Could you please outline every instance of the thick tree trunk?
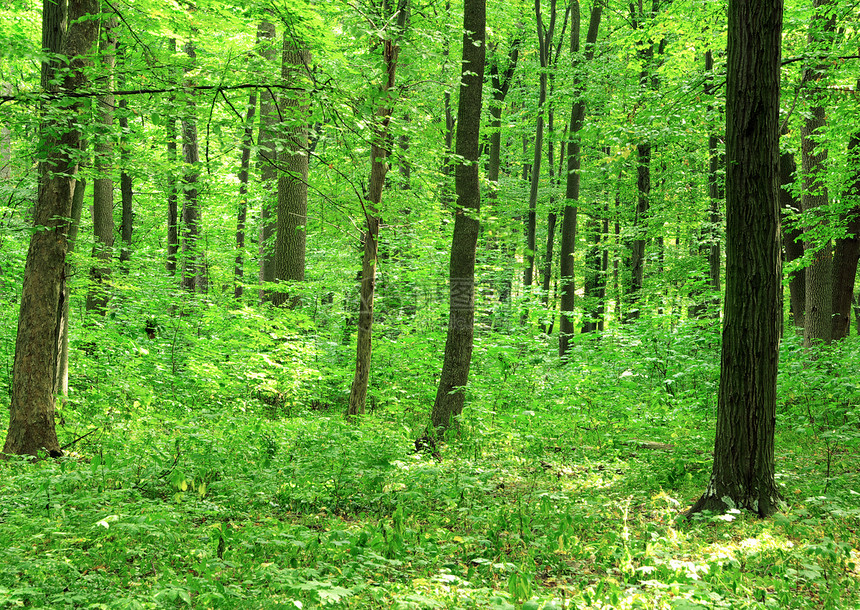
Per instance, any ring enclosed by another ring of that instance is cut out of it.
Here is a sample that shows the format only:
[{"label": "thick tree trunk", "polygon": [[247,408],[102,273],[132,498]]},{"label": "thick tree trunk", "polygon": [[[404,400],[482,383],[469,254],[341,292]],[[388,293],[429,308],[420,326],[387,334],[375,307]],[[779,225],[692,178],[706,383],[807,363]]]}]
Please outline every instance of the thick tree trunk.
[{"label": "thick tree trunk", "polygon": [[482,87],[485,64],[485,36],[486,14],[485,0],[464,0],[462,69],[457,122],[456,153],[460,161],[455,168],[456,206],[449,271],[449,317],[444,359],[439,385],[431,414],[431,426],[437,434],[456,422],[463,409],[473,346],[474,318],[474,290],[476,247],[479,231],[480,187],[478,169],[480,150],[479,132],[482,102]]},{"label": "thick tree trunk", "polygon": [[779,118],[782,0],[730,0],[728,11],[727,135],[726,226],[727,252],[726,295],[719,394],[713,469],[708,488],[687,514],[708,510],[722,512],[731,508],[747,509],[765,518],[778,510],[780,499],[775,481],[774,447],[777,367],[782,323],[779,218]]},{"label": "thick tree trunk", "polygon": [[567,148],[567,160],[566,199],[563,213],[560,255],[560,281],[561,307],[559,341],[559,356],[566,357],[570,342],[575,331],[573,317],[575,297],[574,270],[574,254],[576,239],[578,202],[580,189],[581,148],[580,134],[584,121],[585,108],[584,89],[584,64],[592,60],[602,12],[602,2],[594,2],[592,9],[587,33],[583,59],[579,60],[581,16],[579,0],[573,0],[571,4],[571,53],[573,57],[574,81],[572,89],[574,94],[569,125],[569,138]]},{"label": "thick tree trunk", "polygon": [[[284,150],[279,154],[277,229],[274,262],[274,281],[303,282],[305,277],[305,266],[308,176],[309,169],[307,116],[309,101],[305,92],[292,91],[282,98],[281,111],[286,120],[283,137]],[[310,52],[301,48],[301,43],[284,34],[282,77],[290,86],[300,86],[304,81],[304,74],[309,68]],[[298,296],[291,296],[285,291],[278,290],[271,295],[272,303],[277,306],[288,304],[293,309],[302,302]]]},{"label": "thick tree trunk", "polygon": [[[266,88],[261,91],[260,102],[260,116],[257,164],[264,196],[260,210],[259,247],[259,282],[269,283],[274,281],[274,243],[277,227],[276,200],[267,194],[276,192],[278,158],[275,131],[279,119],[276,102],[271,89]],[[273,70],[275,69],[277,54],[275,43],[275,25],[267,21],[260,21],[257,33],[257,42],[264,65]],[[261,288],[259,295],[260,301],[267,301],[271,295]]]},{"label": "thick tree trunk", "polygon": [[[86,309],[104,315],[109,299],[108,283],[110,279],[114,240],[113,195],[113,182],[112,174],[114,163],[113,130],[115,97],[111,92],[98,98],[97,103],[100,130],[96,137],[94,148],[94,162],[95,178],[93,182],[93,222],[94,232],[93,263],[90,269],[90,283],[86,303]],[[110,17],[102,22],[102,29],[99,47],[102,71],[108,91],[113,88],[117,38],[114,31],[117,24],[117,17]]]},{"label": "thick tree trunk", "polygon": [[384,80],[379,89],[382,104],[376,111],[373,139],[371,146],[371,167],[365,209],[365,230],[363,236],[364,247],[362,263],[356,355],[356,367],[350,393],[347,414],[350,418],[364,413],[368,386],[372,351],[372,328],[378,252],[380,220],[380,207],[388,166],[390,139],[390,121],[393,112],[391,94],[394,89],[398,57],[400,48],[398,42],[405,29],[407,13],[407,0],[400,0],[397,6],[395,31],[387,36],[383,44],[383,53],[385,72]]},{"label": "thick tree trunk", "polygon": [[[60,384],[57,379],[57,365],[61,334],[66,258],[81,139],[78,123],[81,104],[75,101],[69,104],[61,102],[51,114],[52,120],[43,126],[39,149],[45,160],[39,166],[40,182],[34,213],[34,225],[40,229],[33,232],[26,260],[13,367],[9,426],[2,453],[36,455],[42,450],[53,456],[62,455],[55,429],[55,393]],[[83,16],[97,14],[99,5],[93,0],[70,0],[66,6],[46,0],[43,5],[43,48],[49,53],[66,55],[69,68],[59,88],[50,83],[55,77],[56,62],[43,63],[43,87],[73,93],[84,85],[84,55],[90,52],[96,38],[99,23],[93,19],[81,20]]]},{"label": "thick tree trunk", "polygon": [[234,271],[234,297],[238,299],[242,297],[243,291],[245,234],[248,204],[248,186],[251,151],[253,144],[253,122],[256,110],[257,95],[252,91],[249,97],[244,124],[244,128],[241,147],[239,179],[239,206],[237,214],[236,247],[236,253]]},{"label": "thick tree trunk", "polygon": [[[795,197],[793,188],[795,183],[796,165],[793,153],[784,150],[780,155],[780,203],[783,244],[786,262],[790,263],[803,257],[803,250],[802,233],[796,221],[785,222],[789,214],[800,213],[800,204]],[[801,267],[792,273],[789,278],[790,312],[794,326],[801,332],[804,326],[805,298],[805,268]]]}]

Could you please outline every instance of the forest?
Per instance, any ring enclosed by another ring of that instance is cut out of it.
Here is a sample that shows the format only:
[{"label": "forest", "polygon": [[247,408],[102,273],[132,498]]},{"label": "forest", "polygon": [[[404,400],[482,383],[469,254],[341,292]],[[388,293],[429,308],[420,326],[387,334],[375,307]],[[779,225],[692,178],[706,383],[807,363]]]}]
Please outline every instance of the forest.
[{"label": "forest", "polygon": [[0,320],[0,431],[0,608],[229,608],[562,609],[858,608],[860,599],[860,291],[860,3],[856,0],[332,0],[6,0],[0,8]]}]

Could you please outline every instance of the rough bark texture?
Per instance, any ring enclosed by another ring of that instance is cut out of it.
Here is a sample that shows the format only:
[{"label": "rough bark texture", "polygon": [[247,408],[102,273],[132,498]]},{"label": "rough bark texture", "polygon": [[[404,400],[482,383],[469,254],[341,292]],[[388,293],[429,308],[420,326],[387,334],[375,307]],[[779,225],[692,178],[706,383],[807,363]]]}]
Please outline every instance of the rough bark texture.
[{"label": "rough bark texture", "polygon": [[248,187],[251,149],[253,145],[253,120],[255,115],[257,96],[253,91],[249,96],[242,141],[239,177],[239,206],[237,214],[236,247],[236,254],[234,272],[234,298],[241,298],[243,290],[245,233],[248,203]]},{"label": "rough bark texture", "polygon": [[575,299],[574,268],[574,255],[577,225],[577,215],[580,186],[581,146],[579,135],[583,125],[585,111],[583,63],[591,61],[594,54],[594,49],[602,13],[602,2],[595,2],[592,8],[583,59],[579,61],[580,35],[580,6],[578,0],[574,0],[571,5],[571,53],[574,58],[574,83],[572,89],[574,94],[569,125],[569,139],[567,147],[567,162],[566,199],[563,213],[560,255],[560,281],[561,307],[559,341],[559,355],[565,358],[574,332],[573,314]]},{"label": "rough bark texture", "polygon": [[390,141],[390,122],[393,110],[392,93],[394,89],[399,49],[398,40],[402,35],[406,24],[407,10],[407,0],[400,0],[397,7],[395,30],[388,35],[383,43],[384,79],[380,87],[380,98],[383,102],[376,112],[373,139],[371,143],[371,166],[364,212],[365,218],[365,230],[362,237],[364,247],[362,260],[356,352],[356,367],[349,398],[347,415],[351,417],[364,413],[369,380],[372,346],[372,333],[380,222],[380,206],[387,173]]},{"label": "rough bark texture", "polygon": [[[55,398],[58,352],[61,337],[64,286],[70,222],[82,136],[77,128],[79,103],[75,102],[51,113],[50,124],[43,125],[40,145],[39,188],[34,213],[34,225],[42,230],[33,231],[26,260],[13,367],[9,427],[2,453],[36,455],[42,450],[53,456],[61,455],[55,428]],[[67,5],[45,0],[43,7],[43,48],[52,53],[61,53],[69,59],[69,69],[63,74],[59,91],[73,92],[84,84],[83,55],[91,50],[97,34],[97,22],[93,20],[78,21],[82,16],[99,12],[95,0],[69,0]],[[43,66],[43,85],[48,89],[48,82],[54,78],[59,64],[46,62]]]},{"label": "rough bark texture", "polygon": [[[260,103],[260,119],[258,141],[258,154],[257,163],[263,193],[274,193],[276,189],[277,173],[277,156],[275,131],[278,120],[276,101],[270,89],[266,88],[261,92]],[[259,280],[262,283],[274,282],[274,239],[277,227],[276,199],[270,196],[264,196],[260,212],[259,247]],[[274,70],[277,54],[275,43],[275,25],[267,21],[260,21],[257,33],[257,41],[264,64]],[[259,294],[261,302],[267,300],[269,296],[262,288]]]},{"label": "rough bark texture", "polygon": [[482,100],[482,87],[485,64],[485,36],[486,14],[485,0],[464,0],[462,68],[457,122],[456,153],[461,160],[455,170],[456,205],[454,230],[449,268],[449,317],[444,359],[440,380],[431,414],[431,426],[437,434],[455,422],[463,409],[473,344],[474,320],[474,288],[476,247],[479,230],[480,189],[478,167],[480,152],[479,134]]},{"label": "rough bark texture", "polygon": [[706,491],[687,514],[708,510],[722,512],[730,508],[748,509],[765,518],[778,510],[780,499],[774,476],[774,445],[777,367],[782,322],[779,217],[779,114],[782,0],[730,0],[728,10],[728,39],[726,119],[727,123],[727,232],[726,297],[713,471]]},{"label": "rough bark texture", "polygon": [[[847,225],[847,236],[836,240],[833,261],[833,299],[832,303],[833,319],[832,340],[841,340],[849,335],[853,293],[858,263],[860,259],[860,205],[855,205],[850,211],[842,215],[841,222]],[[850,197],[856,201],[860,201],[860,133],[854,133],[848,143],[849,158],[854,165],[854,179],[849,188]]]},{"label": "rough bark texture", "polygon": [[[172,275],[176,273],[179,248],[179,224],[177,179],[173,169],[178,165],[176,118],[172,107],[175,103],[175,99],[171,98],[171,110],[167,119],[165,129],[168,169],[166,178],[167,200],[167,237],[166,270]],[[176,40],[172,38],[168,41],[171,52],[176,53]]]},{"label": "rough bark texture", "polygon": [[[783,244],[786,262],[790,263],[803,257],[803,250],[802,233],[796,221],[785,222],[792,214],[800,213],[800,203],[794,195],[794,189],[796,166],[794,155],[787,150],[780,153],[780,203]],[[789,278],[790,312],[794,326],[801,332],[804,326],[805,298],[805,269],[801,267],[792,273]]]},{"label": "rough bark texture", "polygon": [[[95,178],[93,182],[93,226],[94,230],[93,263],[90,269],[90,283],[86,303],[86,311],[95,311],[104,316],[109,299],[108,283],[110,279],[114,240],[113,195],[113,183],[112,173],[114,162],[113,131],[115,96],[109,93],[96,99],[100,126],[94,146],[94,160]],[[117,42],[115,32],[117,21],[115,16],[103,21],[99,46],[102,74],[108,90],[113,88],[116,51]]]},{"label": "rough bark texture", "polygon": [[[309,102],[305,93],[293,91],[283,97],[280,107],[283,118],[283,141],[284,149],[279,155],[277,226],[274,261],[274,281],[302,282],[305,277],[305,264],[308,180],[308,138],[307,115]],[[301,43],[290,38],[289,34],[284,35],[282,78],[292,86],[301,86],[310,62],[310,52],[300,47]],[[279,290],[272,294],[272,303],[278,306],[287,304],[293,309],[300,304],[300,298]]]},{"label": "rough bark texture", "polygon": [[[828,194],[825,181],[827,157],[827,143],[823,141],[826,127],[826,115],[821,94],[812,91],[810,107],[801,129],[801,151],[803,178],[803,188],[801,194],[801,201],[803,212],[813,219],[807,230],[826,226],[825,210],[828,202]],[[804,245],[805,252],[813,252],[810,263],[805,272],[806,288],[805,292],[806,302],[804,324],[804,345],[808,347],[817,342],[829,343],[832,335],[832,243],[829,239],[823,243],[816,243],[808,239]],[[816,11],[810,25],[809,42],[813,49],[828,37],[828,32],[832,31],[833,23],[820,8],[830,4],[829,0],[813,0]],[[820,65],[805,69],[803,79],[805,83],[813,83],[817,87],[827,67]],[[815,212],[822,212],[816,219]]]}]

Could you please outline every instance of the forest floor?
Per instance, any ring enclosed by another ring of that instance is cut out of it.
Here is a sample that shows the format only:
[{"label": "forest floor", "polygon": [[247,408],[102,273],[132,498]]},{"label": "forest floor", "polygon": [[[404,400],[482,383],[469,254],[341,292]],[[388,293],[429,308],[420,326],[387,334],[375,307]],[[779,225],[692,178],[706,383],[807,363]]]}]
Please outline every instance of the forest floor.
[{"label": "forest floor", "polygon": [[93,608],[311,608],[320,606],[361,608],[855,608],[860,602],[860,508],[860,462],[851,439],[781,428],[777,441],[777,474],[785,500],[784,510],[767,521],[742,512],[683,521],[679,516],[705,488],[710,470],[713,420],[705,414],[653,406],[647,417],[620,417],[618,408],[588,415],[562,408],[538,412],[510,407],[499,413],[470,407],[459,433],[439,447],[439,457],[414,452],[414,431],[400,415],[376,413],[351,426],[339,414],[311,412],[291,417],[262,419],[255,414],[200,411],[182,418],[136,413],[115,414],[112,427],[81,442],[80,453],[54,461],[8,461],[0,466],[0,607]]}]

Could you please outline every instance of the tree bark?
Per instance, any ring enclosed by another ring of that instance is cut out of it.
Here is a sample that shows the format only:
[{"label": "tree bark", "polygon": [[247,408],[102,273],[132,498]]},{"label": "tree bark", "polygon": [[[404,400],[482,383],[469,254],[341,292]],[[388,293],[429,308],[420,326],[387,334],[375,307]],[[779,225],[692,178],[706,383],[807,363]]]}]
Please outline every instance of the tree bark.
[{"label": "tree bark", "polygon": [[[80,101],[62,100],[47,116],[41,130],[38,197],[34,210],[34,226],[40,229],[33,232],[26,259],[13,367],[9,426],[2,453],[37,455],[41,450],[54,457],[62,454],[55,430],[55,391],[58,387],[57,364],[61,333],[66,260],[73,196],[77,184],[76,175],[80,155],[81,139],[78,122],[81,109]],[[95,19],[80,20],[84,16],[98,14],[98,4],[93,0],[69,0],[67,5],[45,0],[43,7],[43,48],[47,53],[64,55],[68,60],[68,69],[58,73],[60,62],[48,60],[42,66],[43,87],[48,90],[73,93],[84,85],[85,55],[91,51],[99,28]],[[57,77],[62,81],[58,87],[51,82]]]},{"label": "tree bark", "polygon": [[782,323],[779,218],[779,107],[782,17],[782,0],[730,0],[728,8],[728,45],[726,118],[727,124],[726,229],[727,249],[726,293],[720,380],[713,469],[708,488],[687,514],[708,510],[719,512],[732,508],[747,509],[765,518],[778,510],[780,499],[774,476],[774,447],[777,369]]},{"label": "tree bark", "polygon": [[[177,262],[180,244],[179,233],[178,193],[176,171],[178,155],[177,150],[177,137],[175,109],[176,99],[171,95],[170,102],[170,108],[165,127],[167,162],[168,167],[166,179],[167,199],[167,236],[166,269],[171,275],[175,274],[177,267]],[[169,47],[172,53],[176,54],[176,39],[172,37],[169,41]]]},{"label": "tree bark", "polygon": [[[200,233],[201,212],[199,201],[198,183],[200,172],[196,109],[193,90],[185,91],[186,105],[185,113],[181,121],[184,164],[185,162],[183,181],[184,198],[182,212],[182,249],[183,275],[180,286],[189,291],[204,293],[208,290],[203,255],[199,241]],[[196,51],[193,41],[189,40],[184,47],[190,63],[186,71],[191,70],[196,61]]]},{"label": "tree bark", "polygon": [[399,41],[405,30],[407,14],[407,0],[399,0],[396,10],[396,25],[394,33],[388,32],[383,44],[384,79],[379,89],[382,102],[376,111],[371,149],[371,165],[366,202],[364,206],[365,228],[362,238],[364,247],[362,263],[356,353],[356,367],[350,393],[347,414],[350,418],[364,413],[369,380],[372,345],[372,331],[380,223],[380,207],[390,153],[390,122],[393,111],[393,95],[400,48]]},{"label": "tree bark", "polygon": [[[98,116],[100,127],[94,146],[93,215],[94,238],[93,255],[93,263],[90,269],[90,282],[86,303],[86,309],[104,315],[109,299],[108,283],[110,279],[114,240],[113,195],[113,184],[112,172],[114,164],[113,129],[115,97],[111,92],[97,99]],[[117,20],[115,15],[103,20],[99,47],[103,76],[106,80],[106,87],[109,91],[113,89],[117,41],[115,31]]]},{"label": "tree bark", "polygon": [[[276,191],[278,157],[275,132],[278,119],[276,100],[269,88],[265,88],[261,93],[260,102],[260,116],[257,163],[263,193],[268,194]],[[264,195],[260,212],[259,247],[259,282],[269,283],[274,281],[274,241],[277,229],[277,209],[273,199]],[[264,65],[274,69],[277,53],[275,45],[275,25],[263,19],[258,26],[257,42]],[[270,296],[265,289],[260,289],[259,296],[261,302],[269,300]]]},{"label": "tree bark", "polygon": [[256,110],[257,97],[256,92],[252,91],[249,96],[245,119],[241,148],[239,179],[239,206],[237,214],[236,247],[236,253],[234,271],[234,297],[238,299],[243,296],[244,257],[245,237],[248,203],[248,186],[251,151],[253,144],[253,122]]},{"label": "tree bark", "polygon": [[602,12],[602,2],[597,1],[593,4],[587,33],[583,58],[579,60],[581,16],[579,0],[573,0],[571,4],[571,51],[574,73],[572,90],[574,95],[569,126],[569,138],[567,146],[567,160],[566,199],[563,213],[560,255],[560,281],[561,307],[559,341],[559,354],[562,358],[566,356],[575,330],[573,318],[575,299],[574,266],[574,254],[576,239],[578,203],[580,190],[581,147],[580,132],[583,126],[586,103],[584,96],[584,66],[592,60]]},{"label": "tree bark", "polygon": [[[833,263],[833,300],[832,304],[833,316],[832,340],[841,340],[849,335],[854,285],[860,253],[860,205],[855,205],[852,209],[842,215],[840,219],[842,223],[847,225],[847,236],[836,240]],[[860,201],[860,132],[856,132],[849,138],[848,149],[848,156],[854,167],[854,178],[848,190],[851,200]]]},{"label": "tree bark", "polygon": [[[121,169],[120,173],[121,215],[121,225],[120,229],[121,245],[119,259],[121,272],[127,274],[129,270],[128,264],[131,258],[133,227],[133,182],[130,172],[130,162],[129,131],[128,117],[129,113],[127,96],[122,96],[118,102],[119,112],[118,120],[120,128],[120,161]],[[117,56],[121,63],[119,74],[123,74],[125,47],[122,43],[117,43]],[[119,83],[122,88],[125,83],[125,79],[120,76]]]},{"label": "tree bark", "polygon": [[485,0],[464,0],[462,68],[457,120],[456,153],[460,160],[455,169],[456,211],[449,269],[449,317],[444,359],[438,388],[431,414],[432,433],[440,433],[456,422],[463,409],[473,344],[474,320],[474,291],[476,248],[479,231],[480,189],[478,167],[480,152],[479,134],[482,102],[482,88],[485,65],[485,39],[486,11]]},{"label": "tree bark", "polygon": [[[801,151],[803,178],[801,201],[803,212],[812,224],[806,227],[807,231],[827,225],[824,211],[829,200],[825,180],[828,151],[824,141],[826,125],[826,114],[820,94],[813,92],[811,106],[801,129]],[[804,246],[805,252],[813,252],[810,263],[805,272],[806,287],[805,292],[806,302],[804,322],[804,346],[809,347],[817,342],[830,343],[833,328],[832,311],[832,276],[833,268],[831,239],[827,239],[824,243],[816,243],[807,237]],[[828,18],[822,9],[830,4],[830,0],[812,0],[815,10],[809,32],[809,45],[814,48],[826,40],[834,26],[833,18]],[[819,65],[805,69],[803,79],[804,83],[818,83],[826,70],[825,66]]]},{"label": "tree bark", "polygon": [[[305,264],[308,180],[308,135],[307,118],[309,101],[306,93],[294,91],[282,98],[280,106],[284,119],[283,136],[284,149],[279,155],[277,226],[274,261],[274,281],[303,282],[305,277]],[[282,79],[292,86],[301,86],[304,80],[303,74],[308,70],[311,59],[309,51],[301,47],[302,43],[285,33],[283,46]],[[291,296],[285,291],[279,290],[272,293],[272,303],[277,306],[288,304],[291,309],[299,306],[301,301],[298,296]]]},{"label": "tree bark", "polygon": [[[793,220],[786,222],[790,215],[800,213],[800,203],[795,197],[793,188],[795,183],[796,165],[794,154],[786,150],[780,153],[780,193],[781,227],[786,262],[790,263],[803,257],[803,250],[802,233],[797,222]],[[790,312],[794,326],[802,333],[804,325],[805,299],[805,268],[801,267],[792,273],[789,278]]]}]

